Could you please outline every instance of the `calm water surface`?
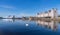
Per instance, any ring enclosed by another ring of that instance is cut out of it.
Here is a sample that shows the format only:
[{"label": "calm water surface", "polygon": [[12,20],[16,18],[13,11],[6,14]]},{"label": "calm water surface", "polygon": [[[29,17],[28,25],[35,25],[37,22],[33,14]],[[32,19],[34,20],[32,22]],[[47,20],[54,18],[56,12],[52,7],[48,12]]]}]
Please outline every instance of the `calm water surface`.
[{"label": "calm water surface", "polygon": [[35,21],[23,20],[17,20],[7,19],[4,19],[0,20],[0,35],[60,35],[60,23],[57,21],[48,21],[50,22],[45,21],[41,21],[37,20],[39,21]]}]

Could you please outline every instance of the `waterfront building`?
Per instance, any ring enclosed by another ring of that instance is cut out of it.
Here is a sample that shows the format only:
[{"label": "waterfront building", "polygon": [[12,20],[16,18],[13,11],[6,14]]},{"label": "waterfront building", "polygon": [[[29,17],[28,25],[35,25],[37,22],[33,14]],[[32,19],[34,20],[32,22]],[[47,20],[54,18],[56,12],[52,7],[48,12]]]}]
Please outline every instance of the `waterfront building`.
[{"label": "waterfront building", "polygon": [[35,17],[44,18],[52,18],[50,19],[58,18],[57,9],[56,8],[52,8],[52,9],[47,11],[43,13],[37,13],[37,16]]}]

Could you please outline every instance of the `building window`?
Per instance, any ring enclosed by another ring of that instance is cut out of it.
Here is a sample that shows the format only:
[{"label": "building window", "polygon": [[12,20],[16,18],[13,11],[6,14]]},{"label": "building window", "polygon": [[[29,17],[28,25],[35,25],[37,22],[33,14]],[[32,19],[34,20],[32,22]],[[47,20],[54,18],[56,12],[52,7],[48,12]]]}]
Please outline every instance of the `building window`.
[{"label": "building window", "polygon": [[51,12],[51,10],[48,11]]},{"label": "building window", "polygon": [[39,13],[36,14],[39,15]]},{"label": "building window", "polygon": [[55,12],[56,14],[56,11]]}]

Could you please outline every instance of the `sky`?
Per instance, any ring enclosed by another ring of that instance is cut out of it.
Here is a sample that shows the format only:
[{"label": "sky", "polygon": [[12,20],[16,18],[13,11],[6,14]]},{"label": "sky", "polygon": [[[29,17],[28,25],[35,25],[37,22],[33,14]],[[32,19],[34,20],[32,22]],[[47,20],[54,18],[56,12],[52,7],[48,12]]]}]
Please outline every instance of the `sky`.
[{"label": "sky", "polygon": [[14,15],[19,17],[24,16],[35,16],[37,14],[35,13],[42,12],[46,11],[52,8],[57,8],[58,10],[58,14],[60,14],[60,0],[0,0],[0,16],[7,17],[5,16]]}]

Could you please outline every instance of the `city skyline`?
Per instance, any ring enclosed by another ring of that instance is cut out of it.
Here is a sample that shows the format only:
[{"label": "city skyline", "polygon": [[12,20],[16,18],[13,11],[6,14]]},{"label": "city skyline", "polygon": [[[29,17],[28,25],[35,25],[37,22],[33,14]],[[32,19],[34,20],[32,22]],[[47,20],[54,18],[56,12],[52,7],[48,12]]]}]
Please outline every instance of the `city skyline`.
[{"label": "city skyline", "polygon": [[60,14],[60,1],[59,3],[60,0],[0,0],[0,16],[6,17],[5,16],[13,15],[21,17],[22,16],[35,16],[37,14],[35,13],[42,12],[46,11],[52,8],[57,8],[58,10],[58,14]]}]

